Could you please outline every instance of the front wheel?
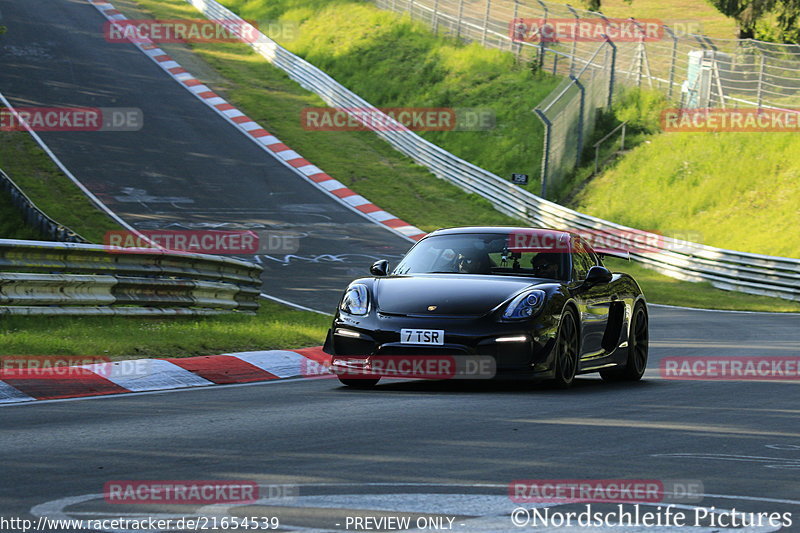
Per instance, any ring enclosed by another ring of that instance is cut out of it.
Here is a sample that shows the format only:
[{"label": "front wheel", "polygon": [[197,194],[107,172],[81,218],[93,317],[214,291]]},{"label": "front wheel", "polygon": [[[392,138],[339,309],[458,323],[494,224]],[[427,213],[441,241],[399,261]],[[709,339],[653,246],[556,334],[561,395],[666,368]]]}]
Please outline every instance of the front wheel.
[{"label": "front wheel", "polygon": [[647,366],[649,347],[649,326],[647,313],[644,304],[637,303],[632,314],[632,320],[628,342],[628,357],[624,368],[616,368],[599,372],[605,381],[637,381],[641,379]]},{"label": "front wheel", "polygon": [[552,383],[557,387],[562,388],[569,388],[573,383],[578,368],[579,354],[580,349],[579,332],[576,320],[572,311],[568,310],[563,313],[557,336],[555,362],[555,376]]},{"label": "front wheel", "polygon": [[369,389],[375,386],[379,382],[380,378],[365,379],[351,378],[346,378],[338,377],[339,381],[344,385],[352,388],[361,389]]}]

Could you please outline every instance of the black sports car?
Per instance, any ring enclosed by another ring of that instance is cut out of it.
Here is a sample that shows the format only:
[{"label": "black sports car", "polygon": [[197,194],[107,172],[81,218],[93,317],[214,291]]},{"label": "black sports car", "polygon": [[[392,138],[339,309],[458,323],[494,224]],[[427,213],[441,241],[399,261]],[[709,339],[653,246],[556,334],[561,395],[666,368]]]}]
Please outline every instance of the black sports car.
[{"label": "black sports car", "polygon": [[370,269],[372,276],[353,281],[345,291],[323,349],[332,356],[332,368],[343,384],[355,387],[372,387],[383,376],[398,375],[399,358],[415,358],[400,375],[426,377],[418,361],[438,357],[457,362],[477,358],[492,360],[492,377],[522,377],[552,380],[561,387],[569,387],[577,374],[599,371],[605,380],[640,380],[645,370],[648,354],[648,309],[639,284],[628,274],[610,272],[580,234],[552,230],[502,227],[470,227],[437,230],[417,242],[390,274],[387,260],[377,261]]}]

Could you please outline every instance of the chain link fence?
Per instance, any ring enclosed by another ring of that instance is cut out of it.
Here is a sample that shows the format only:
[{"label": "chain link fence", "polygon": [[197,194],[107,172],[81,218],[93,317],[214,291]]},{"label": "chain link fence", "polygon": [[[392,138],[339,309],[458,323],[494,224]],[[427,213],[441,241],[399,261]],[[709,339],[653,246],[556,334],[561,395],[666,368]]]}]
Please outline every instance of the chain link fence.
[{"label": "chain link fence", "polygon": [[[528,39],[519,37],[521,24],[523,31],[566,22],[575,24],[592,20],[612,28],[621,19],[609,19],[600,13],[577,9],[571,6],[535,0],[375,0],[378,7],[398,12],[408,12],[412,18],[427,23],[437,32],[514,53],[518,58],[541,69],[566,78],[536,109],[536,114],[545,124],[545,149],[542,165],[542,196],[549,195],[561,185],[564,178],[579,164],[584,143],[592,133],[597,110],[609,106],[620,91],[632,86],[660,91],[672,102],[682,108],[715,107],[752,107],[791,110],[800,109],[800,46],[769,43],[748,39],[715,39],[680,31],[655,21],[631,21],[641,32],[631,38],[606,38],[605,42],[589,39]],[[655,39],[648,31],[655,24],[658,28]]]},{"label": "chain link fence", "polygon": [[609,40],[598,45],[593,54],[578,72],[570,75],[533,110],[544,124],[545,130],[541,177],[541,196],[546,198],[556,196],[561,193],[566,179],[580,161],[585,141],[589,139],[594,130],[598,112],[610,105],[614,82],[614,65],[616,58],[616,47]]}]

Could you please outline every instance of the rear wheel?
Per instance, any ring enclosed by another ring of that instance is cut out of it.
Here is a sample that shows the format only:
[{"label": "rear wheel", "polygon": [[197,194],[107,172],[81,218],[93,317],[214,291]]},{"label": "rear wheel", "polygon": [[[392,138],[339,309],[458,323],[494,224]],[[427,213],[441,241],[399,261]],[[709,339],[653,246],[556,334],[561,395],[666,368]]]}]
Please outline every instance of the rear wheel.
[{"label": "rear wheel", "polygon": [[559,326],[555,348],[556,352],[555,361],[555,376],[552,383],[559,388],[567,388],[571,386],[577,373],[579,357],[579,333],[576,320],[574,314],[571,310],[566,310],[563,315]]},{"label": "rear wheel", "polygon": [[351,378],[346,378],[338,377],[339,381],[344,385],[352,388],[361,389],[368,389],[372,388],[379,382],[380,378],[367,379]]},{"label": "rear wheel", "polygon": [[599,372],[605,381],[637,381],[641,379],[647,366],[649,347],[649,324],[646,310],[643,304],[637,303],[632,314],[631,333],[628,340],[628,358],[624,368],[616,368]]}]

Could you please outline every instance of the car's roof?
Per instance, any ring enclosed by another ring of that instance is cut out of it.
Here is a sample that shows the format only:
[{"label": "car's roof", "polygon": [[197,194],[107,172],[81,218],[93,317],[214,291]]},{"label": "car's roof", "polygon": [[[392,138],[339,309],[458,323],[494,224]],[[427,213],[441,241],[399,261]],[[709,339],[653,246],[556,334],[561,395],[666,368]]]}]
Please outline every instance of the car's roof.
[{"label": "car's roof", "polygon": [[460,234],[483,233],[510,234],[508,233],[523,232],[526,234],[543,235],[555,235],[568,238],[573,235],[569,232],[560,230],[541,228],[520,227],[506,226],[471,226],[467,227],[459,227],[438,229],[428,235]]}]

